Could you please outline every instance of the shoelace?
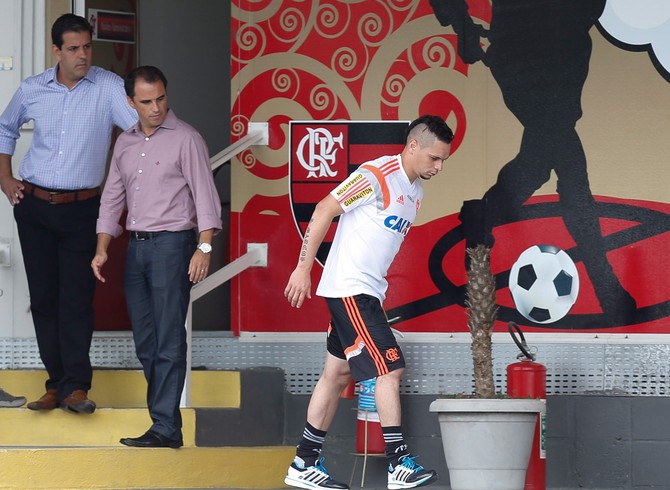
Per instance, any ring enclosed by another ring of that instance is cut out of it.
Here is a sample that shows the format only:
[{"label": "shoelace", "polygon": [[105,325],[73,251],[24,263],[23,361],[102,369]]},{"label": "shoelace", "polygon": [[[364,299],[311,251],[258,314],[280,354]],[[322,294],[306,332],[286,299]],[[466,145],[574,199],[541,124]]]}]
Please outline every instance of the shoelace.
[{"label": "shoelace", "polygon": [[415,472],[423,470],[423,467],[417,463],[414,462],[414,459],[418,456],[404,456],[399,464]]},{"label": "shoelace", "polygon": [[315,464],[315,468],[319,471],[326,475],[329,479],[331,478],[328,472],[324,466],[323,465],[325,458],[320,458]]}]

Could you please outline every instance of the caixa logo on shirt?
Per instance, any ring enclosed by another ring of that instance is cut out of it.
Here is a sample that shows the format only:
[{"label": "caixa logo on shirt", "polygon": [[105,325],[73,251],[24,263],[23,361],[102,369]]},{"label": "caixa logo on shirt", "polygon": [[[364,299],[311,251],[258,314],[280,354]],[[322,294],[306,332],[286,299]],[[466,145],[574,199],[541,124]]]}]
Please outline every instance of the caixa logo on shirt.
[{"label": "caixa logo on shirt", "polygon": [[[400,153],[404,146],[408,121],[289,121],[289,194],[294,220],[299,234],[302,239],[316,204],[343,181],[360,165],[384,155],[392,155]],[[335,221],[317,253],[317,260],[324,265],[334,234],[336,223]],[[409,229],[409,225],[395,223],[389,227],[400,226],[395,231],[406,233]]]},{"label": "caixa logo on shirt", "polygon": [[388,228],[392,230],[400,233],[406,236],[412,225],[410,221],[398,216],[392,215],[387,217],[384,221],[384,225]]}]

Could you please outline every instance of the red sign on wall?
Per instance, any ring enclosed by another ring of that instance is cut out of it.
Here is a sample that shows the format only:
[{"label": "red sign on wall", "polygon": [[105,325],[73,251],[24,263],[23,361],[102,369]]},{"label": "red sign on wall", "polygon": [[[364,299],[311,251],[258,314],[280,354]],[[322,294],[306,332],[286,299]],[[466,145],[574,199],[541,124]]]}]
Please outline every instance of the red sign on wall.
[{"label": "red sign on wall", "polygon": [[88,18],[89,22],[93,28],[93,35],[92,40],[97,41],[104,41],[135,44],[136,40],[136,19],[134,13],[110,11],[95,9],[88,9]]}]

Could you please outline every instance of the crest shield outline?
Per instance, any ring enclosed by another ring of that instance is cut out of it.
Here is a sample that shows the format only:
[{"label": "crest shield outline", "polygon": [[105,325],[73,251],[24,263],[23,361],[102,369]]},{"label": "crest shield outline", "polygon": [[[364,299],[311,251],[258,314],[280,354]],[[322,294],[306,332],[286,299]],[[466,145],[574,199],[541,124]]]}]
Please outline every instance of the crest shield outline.
[{"label": "crest shield outline", "polygon": [[[288,160],[289,188],[289,196],[294,223],[302,240],[316,204],[362,164],[384,155],[400,154],[404,147],[406,138],[406,131],[410,121],[358,121],[343,120],[339,121],[289,121],[289,156]],[[317,254],[317,261],[323,266],[328,255],[337,224],[337,218],[332,224]]]}]

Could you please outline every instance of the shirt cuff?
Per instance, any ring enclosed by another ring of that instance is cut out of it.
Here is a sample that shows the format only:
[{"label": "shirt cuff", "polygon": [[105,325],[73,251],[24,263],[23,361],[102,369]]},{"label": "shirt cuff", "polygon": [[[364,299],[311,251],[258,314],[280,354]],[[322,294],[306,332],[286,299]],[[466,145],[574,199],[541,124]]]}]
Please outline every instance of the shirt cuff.
[{"label": "shirt cuff", "polygon": [[105,223],[98,218],[96,228],[96,233],[105,233],[111,235],[116,239],[123,232],[123,228],[117,223]]},{"label": "shirt cuff", "polygon": [[6,138],[0,137],[0,153],[4,154],[13,155],[15,151],[16,145],[16,140],[10,138]]}]

